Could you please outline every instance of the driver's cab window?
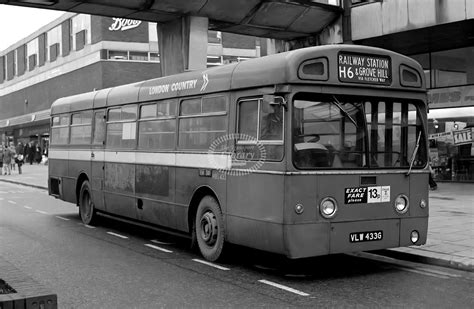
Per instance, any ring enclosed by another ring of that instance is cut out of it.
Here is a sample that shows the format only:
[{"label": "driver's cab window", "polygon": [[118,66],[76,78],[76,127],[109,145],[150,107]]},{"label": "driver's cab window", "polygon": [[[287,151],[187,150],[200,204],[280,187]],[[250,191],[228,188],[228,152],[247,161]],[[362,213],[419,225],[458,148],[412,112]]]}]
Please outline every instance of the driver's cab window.
[{"label": "driver's cab window", "polygon": [[242,100],[239,103],[239,109],[238,130],[239,136],[236,147],[236,152],[240,154],[242,158],[253,160],[280,161],[283,157],[283,141],[284,119],[283,106],[266,101],[261,98]]}]

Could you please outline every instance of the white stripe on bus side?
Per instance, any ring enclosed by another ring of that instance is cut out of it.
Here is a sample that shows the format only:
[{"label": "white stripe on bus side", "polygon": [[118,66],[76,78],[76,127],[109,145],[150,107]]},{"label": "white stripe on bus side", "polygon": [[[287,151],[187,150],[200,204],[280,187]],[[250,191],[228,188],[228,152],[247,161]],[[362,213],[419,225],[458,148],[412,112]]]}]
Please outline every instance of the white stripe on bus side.
[{"label": "white stripe on bus side", "polygon": [[[200,168],[221,169],[228,169],[231,165],[231,158],[230,154],[221,153],[164,153],[142,152],[115,152],[103,151],[81,150],[57,150],[51,149],[49,153],[49,159],[55,159],[89,161],[102,161],[110,163],[116,163],[145,164],[171,166]],[[92,151],[94,154],[94,158],[91,158]]]}]

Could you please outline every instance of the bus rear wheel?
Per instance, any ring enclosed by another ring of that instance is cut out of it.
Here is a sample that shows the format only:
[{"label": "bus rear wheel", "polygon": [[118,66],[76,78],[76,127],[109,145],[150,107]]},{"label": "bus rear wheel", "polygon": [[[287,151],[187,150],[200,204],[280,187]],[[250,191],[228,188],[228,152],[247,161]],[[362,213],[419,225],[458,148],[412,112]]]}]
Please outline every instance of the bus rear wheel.
[{"label": "bus rear wheel", "polygon": [[209,261],[216,261],[222,256],[224,245],[224,236],[225,232],[222,212],[216,199],[211,196],[205,196],[200,202],[198,206],[195,221],[195,233],[197,240],[198,246],[203,257]]},{"label": "bus rear wheel", "polygon": [[79,214],[83,223],[87,225],[94,225],[97,221],[97,217],[94,205],[92,201],[90,185],[88,181],[84,181],[82,185],[80,190],[79,203]]}]

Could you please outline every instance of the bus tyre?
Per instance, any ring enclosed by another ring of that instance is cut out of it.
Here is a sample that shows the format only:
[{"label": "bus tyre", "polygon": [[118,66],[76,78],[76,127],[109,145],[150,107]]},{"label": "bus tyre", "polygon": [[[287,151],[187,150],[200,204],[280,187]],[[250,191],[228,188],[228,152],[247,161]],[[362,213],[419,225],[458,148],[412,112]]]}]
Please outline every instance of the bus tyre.
[{"label": "bus tyre", "polygon": [[221,257],[224,245],[224,236],[225,232],[222,212],[216,199],[211,196],[205,196],[200,202],[197,209],[195,224],[195,233],[200,251],[204,258],[209,261],[215,261]]},{"label": "bus tyre", "polygon": [[88,181],[84,181],[81,187],[79,199],[79,214],[83,223],[87,225],[94,225],[97,221],[97,216],[95,212],[94,205],[92,201],[90,185]]}]

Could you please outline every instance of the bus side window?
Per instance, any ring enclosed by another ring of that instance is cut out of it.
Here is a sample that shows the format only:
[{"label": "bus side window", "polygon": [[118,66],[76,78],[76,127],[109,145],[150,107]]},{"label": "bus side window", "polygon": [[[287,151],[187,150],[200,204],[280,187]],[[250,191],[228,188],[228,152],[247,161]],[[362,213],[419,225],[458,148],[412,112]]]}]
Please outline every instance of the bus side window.
[{"label": "bus side window", "polygon": [[94,112],[94,125],[93,140],[93,144],[96,145],[104,145],[105,143],[105,128],[106,124],[105,119],[105,113],[104,111]]},{"label": "bus side window", "polygon": [[70,115],[68,114],[66,115],[62,115],[53,117],[51,133],[52,133],[51,140],[51,144],[55,145],[62,144],[66,144],[68,143],[69,133]]}]

